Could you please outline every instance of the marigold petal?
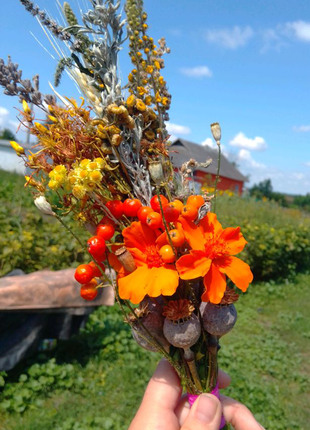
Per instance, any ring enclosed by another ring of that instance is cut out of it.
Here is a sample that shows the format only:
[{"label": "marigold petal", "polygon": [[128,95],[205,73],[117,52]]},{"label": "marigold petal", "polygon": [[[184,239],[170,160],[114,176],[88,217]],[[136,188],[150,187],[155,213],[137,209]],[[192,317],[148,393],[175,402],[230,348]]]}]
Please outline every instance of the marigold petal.
[{"label": "marigold petal", "polygon": [[136,264],[138,267],[144,265],[146,265],[146,257],[145,252],[142,251],[137,248],[128,248],[126,249],[130,252],[134,259]]},{"label": "marigold petal", "polygon": [[226,274],[230,278],[234,284],[244,292],[246,291],[249,285],[253,279],[253,275],[248,264],[236,257],[224,257],[213,260],[218,267],[221,272]]},{"label": "marigold petal", "polygon": [[132,222],[131,225],[123,230],[122,234],[125,240],[125,244],[126,248],[137,248],[143,251],[146,247],[150,245],[154,245],[156,239],[156,235],[153,230],[146,225],[139,222]]},{"label": "marigold petal", "polygon": [[147,289],[147,294],[151,297],[157,297],[160,295],[170,296],[174,294],[178,286],[179,282],[179,276],[174,266],[166,264],[158,268],[154,267],[149,269],[149,273]]},{"label": "marigold petal", "polygon": [[228,248],[228,254],[231,255],[235,255],[239,253],[243,250],[245,246],[248,242],[244,239],[243,235],[240,230],[240,226],[236,228],[228,228],[224,229],[220,236],[220,238],[224,240],[227,244]]},{"label": "marigold petal", "polygon": [[176,267],[179,273],[181,279],[187,280],[205,276],[208,271],[209,271],[210,267],[212,261],[206,257],[204,252],[200,251],[190,251],[190,254],[185,255],[179,258],[176,263]]},{"label": "marigold petal", "polygon": [[157,237],[156,241],[156,245],[159,250],[162,246],[163,246],[169,243],[168,238],[166,232],[164,232],[159,236]]},{"label": "marigold petal", "polygon": [[179,278],[178,274],[174,267],[170,267],[169,265],[165,265],[158,268],[154,267],[150,269],[145,266],[137,268],[136,270],[129,275],[118,280],[119,294],[122,299],[129,299],[132,303],[137,304],[141,302],[146,295],[153,297],[157,297],[162,294],[169,296],[174,294],[178,286]]},{"label": "marigold petal", "polygon": [[118,273],[123,266],[122,265],[114,253],[110,253],[108,257],[108,260],[111,267]]},{"label": "marigold petal", "polygon": [[179,217],[179,220],[183,228],[183,232],[186,239],[192,249],[197,250],[203,251],[204,250],[205,240],[201,228],[191,221],[188,221],[182,217]]},{"label": "marigold petal", "polygon": [[199,223],[199,225],[202,229],[205,235],[208,236],[211,234],[215,236],[219,236],[222,232],[223,230],[222,226],[218,220],[216,214],[209,212]]},{"label": "marigold petal", "polygon": [[146,288],[150,270],[145,266],[139,267],[129,275],[118,279],[119,295],[121,299],[126,299],[130,300],[133,304],[137,304],[141,302],[147,293]]},{"label": "marigold petal", "polygon": [[224,295],[226,288],[226,276],[222,273],[220,271],[216,265],[212,264],[210,269],[204,278],[204,285],[206,290],[201,297],[202,301],[209,302],[216,304],[220,303]]},{"label": "marigold petal", "polygon": [[129,274],[130,273],[126,271],[124,267],[121,267],[121,268],[118,273],[117,276],[117,283],[119,279],[125,276],[128,276]]}]

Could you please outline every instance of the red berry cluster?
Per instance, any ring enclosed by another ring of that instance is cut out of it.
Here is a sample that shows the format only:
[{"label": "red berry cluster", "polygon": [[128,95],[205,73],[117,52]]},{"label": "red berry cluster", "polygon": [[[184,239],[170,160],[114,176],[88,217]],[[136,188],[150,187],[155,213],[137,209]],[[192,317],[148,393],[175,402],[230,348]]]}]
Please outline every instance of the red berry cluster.
[{"label": "red berry cluster", "polygon": [[98,294],[98,288],[97,290],[98,283],[95,278],[101,278],[105,271],[105,265],[101,262],[106,259],[106,241],[111,240],[115,233],[114,222],[107,217],[103,217],[97,226],[96,235],[90,238],[87,242],[89,252],[96,262],[92,262],[78,266],[75,273],[75,279],[81,284],[82,284],[80,292],[82,298],[86,300],[94,300]]},{"label": "red berry cluster", "polygon": [[[176,259],[176,253],[173,247],[177,248],[182,246],[185,241],[183,229],[178,221],[180,216],[189,221],[197,220],[199,208],[205,203],[203,197],[199,195],[194,195],[189,197],[185,205],[179,200],[175,200],[170,203],[164,195],[152,196],[151,203],[151,207],[142,205],[138,199],[127,199],[123,202],[119,200],[113,200],[106,203],[106,207],[113,217],[117,220],[122,219],[126,221],[125,217],[132,218],[138,218],[140,222],[155,230],[158,229],[164,230],[163,216],[169,230],[169,238],[166,237],[167,244],[160,248],[159,253],[162,259],[166,263],[173,263]],[[106,259],[107,253],[107,246],[106,241],[110,241],[114,237],[116,230],[116,224],[108,216],[104,216],[97,225],[96,234],[87,241],[88,251],[93,258],[98,263],[92,263],[80,265],[77,269],[75,275],[76,280],[82,284],[81,291],[81,296],[87,300],[92,300],[98,295],[98,283],[95,278],[101,278],[102,272],[98,269],[97,264],[104,270],[104,265],[101,263]]]}]

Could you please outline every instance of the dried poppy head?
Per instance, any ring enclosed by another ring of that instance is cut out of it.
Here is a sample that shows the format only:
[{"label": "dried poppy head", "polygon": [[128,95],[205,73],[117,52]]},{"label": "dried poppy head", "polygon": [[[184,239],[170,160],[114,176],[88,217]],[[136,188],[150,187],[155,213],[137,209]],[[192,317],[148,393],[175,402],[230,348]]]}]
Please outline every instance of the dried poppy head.
[{"label": "dried poppy head", "polygon": [[177,300],[169,301],[168,305],[164,306],[163,311],[163,315],[167,317],[168,320],[172,321],[185,320],[191,317],[192,314],[195,308],[194,307],[190,300],[184,299],[179,299],[181,300]]},{"label": "dried poppy head", "polygon": [[204,330],[213,335],[220,337],[232,330],[236,322],[237,318],[237,312],[235,307],[233,304],[227,305],[216,305],[210,302],[205,305],[202,317]]}]

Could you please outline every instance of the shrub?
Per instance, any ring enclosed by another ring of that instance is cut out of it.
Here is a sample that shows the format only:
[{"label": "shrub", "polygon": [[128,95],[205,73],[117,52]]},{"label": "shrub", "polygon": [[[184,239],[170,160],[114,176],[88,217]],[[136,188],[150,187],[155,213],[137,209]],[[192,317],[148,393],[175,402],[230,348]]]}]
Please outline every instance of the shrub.
[{"label": "shrub", "polygon": [[249,263],[254,274],[256,280],[266,280],[285,279],[294,275],[298,272],[304,272],[310,269],[310,240],[309,236],[310,218],[300,211],[289,209],[285,209],[272,202],[258,202],[251,198],[246,199],[235,197],[228,197],[224,196],[219,199],[218,206],[219,207],[218,216],[224,227],[233,226],[240,226],[245,238],[249,242],[241,256]]},{"label": "shrub", "polygon": [[[4,275],[15,268],[19,268],[28,273],[47,268],[58,270],[77,265],[87,259],[87,254],[70,234],[56,220],[46,216],[42,216],[33,203],[33,199],[28,190],[24,190],[25,180],[20,176],[6,172],[0,171],[0,181],[1,185],[0,198],[0,276]],[[69,218],[66,222],[73,228],[85,243],[89,235],[82,229],[77,229],[75,224]]]}]

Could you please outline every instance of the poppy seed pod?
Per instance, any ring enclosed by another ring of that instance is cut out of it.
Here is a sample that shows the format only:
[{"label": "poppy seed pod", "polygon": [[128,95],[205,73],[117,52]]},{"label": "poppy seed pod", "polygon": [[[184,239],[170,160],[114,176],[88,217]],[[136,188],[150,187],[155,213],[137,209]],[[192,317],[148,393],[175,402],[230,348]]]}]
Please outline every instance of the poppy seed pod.
[{"label": "poppy seed pod", "polygon": [[[139,318],[139,320],[148,331],[159,343],[165,350],[169,350],[169,345],[166,339],[163,334],[163,319],[162,315],[158,311],[157,305],[148,304],[147,309]],[[145,349],[153,352],[157,352],[157,348],[153,345],[154,341],[152,339],[148,340],[149,339],[149,335],[139,323],[135,318],[132,325],[132,333],[134,338],[139,345]]]},{"label": "poppy seed pod", "polygon": [[156,161],[154,162],[150,162],[148,168],[150,174],[152,179],[155,183],[159,185],[164,179],[164,176],[162,164],[160,161]]},{"label": "poppy seed pod", "polygon": [[190,318],[184,321],[180,320],[176,322],[172,321],[167,318],[165,320],[163,329],[164,335],[171,344],[176,347],[185,349],[189,348],[195,344],[199,338],[201,333],[201,328],[199,320],[197,316],[193,313]]},{"label": "poppy seed pod", "polygon": [[120,262],[128,272],[133,272],[136,268],[136,264],[134,259],[130,252],[125,248],[127,247],[122,247],[115,251],[116,258],[117,257]]},{"label": "poppy seed pod", "polygon": [[221,138],[221,129],[219,123],[212,123],[210,126],[213,137],[216,142],[216,143],[220,142]]},{"label": "poppy seed pod", "polygon": [[216,305],[211,303],[207,303],[204,309],[202,317],[204,330],[211,334],[215,336],[222,336],[232,330],[234,326],[237,319],[237,312],[235,307],[233,304],[227,305]]}]

